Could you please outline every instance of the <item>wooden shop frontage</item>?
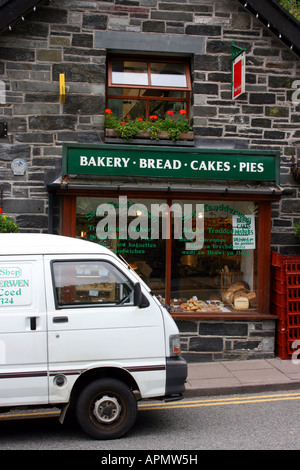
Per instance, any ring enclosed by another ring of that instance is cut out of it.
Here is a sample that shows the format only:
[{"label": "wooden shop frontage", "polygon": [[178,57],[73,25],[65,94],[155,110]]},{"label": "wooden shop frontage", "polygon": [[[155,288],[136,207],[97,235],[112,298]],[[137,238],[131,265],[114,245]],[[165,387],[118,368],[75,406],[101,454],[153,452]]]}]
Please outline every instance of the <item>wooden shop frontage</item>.
[{"label": "wooden shop frontage", "polygon": [[107,246],[126,260],[167,307],[180,328],[182,345],[186,358],[191,361],[262,358],[274,357],[276,317],[270,314],[270,277],[271,205],[280,199],[279,174],[279,151],[206,149],[172,146],[159,146],[65,143],[63,147],[62,176],[48,186],[51,214],[52,204],[60,204],[59,232],[63,235],[82,238]]}]

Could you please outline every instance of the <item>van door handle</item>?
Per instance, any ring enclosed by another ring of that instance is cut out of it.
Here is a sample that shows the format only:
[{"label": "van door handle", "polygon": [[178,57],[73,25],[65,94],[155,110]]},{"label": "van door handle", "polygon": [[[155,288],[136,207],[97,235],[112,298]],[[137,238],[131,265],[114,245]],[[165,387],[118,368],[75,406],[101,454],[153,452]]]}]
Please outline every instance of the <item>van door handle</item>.
[{"label": "van door handle", "polygon": [[37,328],[37,317],[30,317],[30,329],[31,331],[35,331]]},{"label": "van door handle", "polygon": [[68,322],[68,317],[66,316],[60,316],[58,317],[53,317],[53,323],[59,323]]}]

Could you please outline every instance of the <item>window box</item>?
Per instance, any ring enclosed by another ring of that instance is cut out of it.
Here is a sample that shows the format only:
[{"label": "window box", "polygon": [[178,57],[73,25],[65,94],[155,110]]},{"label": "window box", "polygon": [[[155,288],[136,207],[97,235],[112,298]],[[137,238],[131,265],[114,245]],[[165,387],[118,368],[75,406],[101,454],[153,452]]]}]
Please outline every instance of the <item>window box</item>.
[{"label": "window box", "polygon": [[179,140],[193,140],[192,128],[190,125],[184,109],[180,110],[176,116],[172,110],[168,110],[163,118],[160,118],[156,115],[149,116],[149,120],[145,120],[141,117],[131,119],[130,115],[126,115],[126,117],[121,119],[117,117],[112,113],[111,109],[107,108],[105,111],[104,125],[106,133],[106,137],[111,136],[112,138],[113,134],[127,142],[131,141],[134,138],[145,139],[149,139],[153,142],[159,140],[169,140],[175,142]]},{"label": "window box", "polygon": [[[119,130],[106,128],[105,131],[105,137],[107,138],[122,139],[121,134]],[[178,141],[193,141],[194,139],[194,134],[193,130],[188,132],[182,132],[179,137]],[[140,131],[132,138],[135,139],[151,139],[151,136],[150,131]],[[157,136],[158,140],[170,140],[170,137],[168,131],[162,131],[157,133]]]}]

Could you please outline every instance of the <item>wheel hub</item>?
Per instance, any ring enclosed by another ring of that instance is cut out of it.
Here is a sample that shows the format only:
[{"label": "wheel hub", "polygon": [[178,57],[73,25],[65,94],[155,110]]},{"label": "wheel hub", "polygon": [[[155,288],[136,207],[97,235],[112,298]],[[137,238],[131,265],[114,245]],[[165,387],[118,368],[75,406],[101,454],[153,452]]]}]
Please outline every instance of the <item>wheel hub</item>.
[{"label": "wheel hub", "polygon": [[97,420],[101,423],[110,424],[117,420],[120,415],[121,411],[121,407],[118,401],[115,397],[104,396],[95,402],[94,407],[93,413]]}]

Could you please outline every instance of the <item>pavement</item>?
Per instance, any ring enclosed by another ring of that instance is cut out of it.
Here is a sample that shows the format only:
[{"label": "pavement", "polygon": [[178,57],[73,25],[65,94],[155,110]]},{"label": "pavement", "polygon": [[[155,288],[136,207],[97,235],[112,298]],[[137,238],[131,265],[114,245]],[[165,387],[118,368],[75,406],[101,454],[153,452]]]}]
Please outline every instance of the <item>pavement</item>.
[{"label": "pavement", "polygon": [[211,396],[229,394],[253,393],[265,391],[288,390],[300,389],[300,362],[289,360],[282,360],[276,357],[269,359],[259,359],[235,361],[228,361],[197,363],[188,363],[188,375],[184,397]]}]

